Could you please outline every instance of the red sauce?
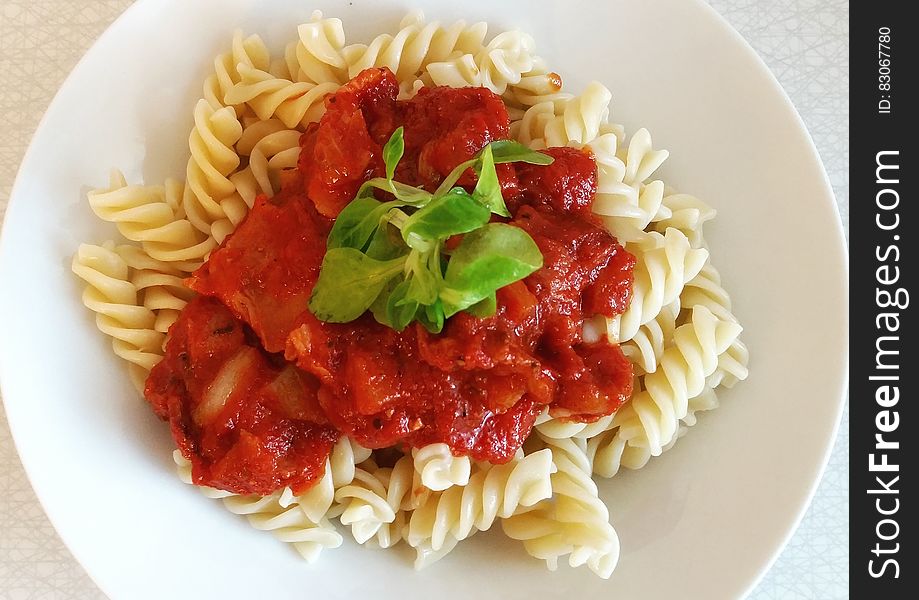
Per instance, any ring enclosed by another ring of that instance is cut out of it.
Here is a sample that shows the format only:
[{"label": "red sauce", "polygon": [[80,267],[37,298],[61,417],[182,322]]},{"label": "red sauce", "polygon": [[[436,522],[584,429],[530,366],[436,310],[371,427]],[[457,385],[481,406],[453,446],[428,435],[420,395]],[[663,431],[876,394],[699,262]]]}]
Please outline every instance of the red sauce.
[{"label": "red sauce", "polygon": [[326,459],[339,434],[329,423],[316,398],[317,381],[277,356],[268,355],[247,332],[245,324],[237,319],[216,299],[199,296],[190,302],[170,330],[165,357],[152,371],[146,385],[146,396],[158,416],[170,422],[173,435],[184,456],[192,461],[194,482],[242,494],[268,494],[288,484],[295,490],[305,489],[322,474]]},{"label": "red sauce", "polygon": [[[369,314],[347,324],[320,323],[306,307],[318,274],[332,220],[366,179],[383,174],[382,146],[397,127],[404,126],[406,151],[395,178],[433,191],[447,173],[492,141],[508,137],[509,119],[501,98],[482,88],[423,88],[412,101],[396,101],[398,86],[388,69],[368,69],[326,100],[327,113],[302,136],[298,174],[286,176],[283,191],[270,200],[260,198],[240,227],[187,282],[194,291],[218,299],[192,302],[171,331],[165,359],[148,380],[147,395],[160,417],[169,419],[184,454],[195,463],[196,481],[242,493],[263,493],[270,485],[305,484],[318,477],[337,430],[369,448],[447,442],[456,453],[494,462],[508,461],[530,433],[537,414],[548,404],[552,414],[588,422],[615,411],[631,394],[632,368],[617,346],[606,342],[584,343],[581,334],[585,315],[621,313],[629,303],[634,261],[589,211],[598,185],[596,165],[591,154],[567,147],[547,150],[556,159],[551,166],[499,165],[499,173],[514,225],[528,231],[544,255],[544,267],[526,279],[499,290],[497,314],[482,320],[461,312],[448,321],[442,333],[434,336],[416,324],[399,333],[375,322]],[[212,427],[190,421],[219,372],[245,346],[254,358],[254,375],[240,378],[240,414],[257,411],[262,421],[218,417]],[[305,407],[300,419],[271,407],[279,403],[264,394],[265,383],[282,375],[298,385],[285,387],[285,405]],[[274,454],[264,432],[269,423],[283,423],[289,435],[283,452]],[[232,343],[213,334],[210,312],[251,335],[236,334]],[[469,170],[458,184],[474,186],[476,176]],[[289,363],[265,352],[283,352]]]}]

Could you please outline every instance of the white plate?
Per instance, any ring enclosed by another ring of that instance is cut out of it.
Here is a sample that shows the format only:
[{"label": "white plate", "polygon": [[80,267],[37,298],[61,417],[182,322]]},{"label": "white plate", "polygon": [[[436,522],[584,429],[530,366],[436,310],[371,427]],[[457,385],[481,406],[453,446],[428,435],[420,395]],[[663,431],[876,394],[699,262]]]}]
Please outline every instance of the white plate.
[{"label": "white plate", "polygon": [[[37,494],[61,536],[101,588],[113,599],[346,597],[358,594],[381,598],[554,597],[564,592],[574,597],[715,599],[740,597],[766,569],[796,525],[818,481],[837,426],[846,378],[846,268],[843,238],[831,191],[811,140],[785,95],[752,50],[709,7],[695,0],[450,2],[431,0],[294,2],[286,0],[143,0],[134,5],[98,41],[68,79],[48,111],[21,168],[7,215],[0,251],[0,362],[5,402],[17,446]],[[260,34],[276,46],[286,42],[315,7],[343,19],[352,42],[394,27],[409,8],[423,8],[431,19],[489,20],[494,31],[516,26],[534,35],[539,51],[574,91],[596,78],[614,91],[613,120],[650,129],[657,145],[672,152],[663,174],[668,183],[713,203],[720,215],[708,229],[713,258],[734,298],[752,356],[750,380],[721,395],[723,407],[708,415],[673,450],[640,471],[627,473],[602,486],[624,549],[614,578],[606,582],[581,569],[551,573],[500,534],[478,535],[441,563],[419,574],[412,571],[407,551],[374,552],[351,545],[324,554],[318,565],[308,566],[288,548],[178,481],[172,472],[170,434],[132,390],[124,369],[78,299],[81,287],[68,266],[79,242],[104,240],[114,232],[96,221],[85,202],[86,187],[105,184],[109,167],[122,167],[131,181],[183,175],[192,107],[215,54],[224,50],[235,27]]]}]

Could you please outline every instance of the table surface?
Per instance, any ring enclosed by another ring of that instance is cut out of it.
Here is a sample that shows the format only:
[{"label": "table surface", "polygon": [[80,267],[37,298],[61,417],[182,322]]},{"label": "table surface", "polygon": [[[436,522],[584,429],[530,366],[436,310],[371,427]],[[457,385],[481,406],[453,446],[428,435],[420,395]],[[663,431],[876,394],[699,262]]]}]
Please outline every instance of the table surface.
[{"label": "table surface", "polygon": [[[848,0],[708,0],[757,50],[785,88],[806,123],[821,154],[835,192],[844,225],[848,225]],[[23,154],[43,112],[71,68],[105,28],[130,4],[132,0],[0,0],[0,151],[0,217],[2,221],[13,180]],[[0,508],[0,598],[12,600],[101,599],[105,598],[60,540],[38,504],[13,446],[4,411],[0,411]],[[805,518],[781,556],[749,598],[753,600],[837,599],[848,598],[848,413],[847,409],[827,470]]]}]

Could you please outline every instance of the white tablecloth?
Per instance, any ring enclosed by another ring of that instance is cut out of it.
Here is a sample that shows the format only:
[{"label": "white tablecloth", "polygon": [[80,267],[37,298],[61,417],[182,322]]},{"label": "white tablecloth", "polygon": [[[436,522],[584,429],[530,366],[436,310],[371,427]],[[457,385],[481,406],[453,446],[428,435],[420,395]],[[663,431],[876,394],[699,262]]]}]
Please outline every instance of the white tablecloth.
[{"label": "white tablecloth", "polygon": [[[758,51],[788,92],[811,131],[833,184],[844,223],[848,224],[848,2],[844,0],[708,0]],[[40,117],[67,73],[103,30],[132,0],[0,0],[0,216],[2,220],[16,170]],[[41,509],[23,471],[10,436],[4,412],[0,411],[0,538],[0,598],[12,600],[100,599],[104,598],[60,540]],[[848,598],[848,418],[846,414],[830,462],[813,504],[787,548],[750,598],[755,600],[836,599]]]}]

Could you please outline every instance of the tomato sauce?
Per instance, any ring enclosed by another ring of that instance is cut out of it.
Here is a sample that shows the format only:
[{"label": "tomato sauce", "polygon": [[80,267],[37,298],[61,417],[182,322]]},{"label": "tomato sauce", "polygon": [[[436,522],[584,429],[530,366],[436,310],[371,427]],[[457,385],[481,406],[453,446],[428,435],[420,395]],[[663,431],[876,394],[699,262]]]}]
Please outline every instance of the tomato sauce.
[{"label": "tomato sauce", "polygon": [[[382,147],[397,127],[404,126],[405,152],[395,179],[432,191],[455,166],[470,158],[489,142],[509,137],[509,117],[501,99],[484,88],[423,88],[413,100],[397,101],[397,81],[387,69],[367,69],[326,100],[327,113],[303,135],[297,172],[285,176],[283,190],[272,199],[259,198],[248,217],[187,283],[208,299],[191,302],[171,331],[165,358],[148,379],[147,396],[159,416],[169,420],[183,453],[194,462],[196,481],[242,493],[264,493],[271,485],[307,485],[318,477],[338,432],[369,448],[447,442],[455,453],[498,463],[508,461],[527,438],[539,413],[548,405],[553,415],[587,422],[612,413],[631,395],[633,369],[616,344],[582,341],[584,316],[619,314],[629,305],[634,261],[590,212],[597,184],[597,166],[588,151],[552,147],[553,165],[499,164],[499,175],[511,217],[508,222],[529,232],[544,256],[544,266],[529,277],[497,291],[497,314],[483,319],[459,312],[436,336],[415,323],[400,333],[377,323],[369,313],[345,325],[319,322],[306,307],[318,275],[332,221],[366,179],[383,175]],[[226,403],[213,410],[214,386],[225,390]],[[227,365],[243,372],[227,391]],[[458,184],[473,187],[476,175],[470,169]],[[232,340],[213,333],[233,324]],[[287,381],[279,398],[269,382]],[[286,442],[274,444],[275,429]]]},{"label": "tomato sauce", "polygon": [[268,494],[289,484],[295,491],[308,488],[323,472],[326,458],[339,436],[317,402],[317,381],[281,359],[265,352],[245,325],[216,299],[198,295],[185,307],[179,319],[170,329],[165,357],[152,371],[146,385],[146,396],[158,416],[170,422],[173,435],[184,456],[192,461],[192,474],[194,482],[242,494]]}]

